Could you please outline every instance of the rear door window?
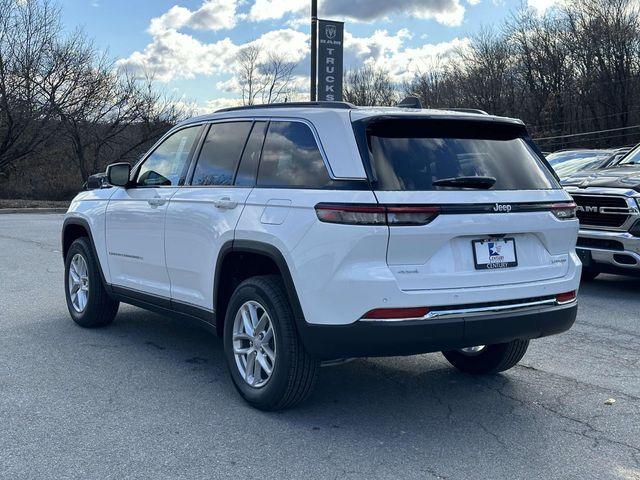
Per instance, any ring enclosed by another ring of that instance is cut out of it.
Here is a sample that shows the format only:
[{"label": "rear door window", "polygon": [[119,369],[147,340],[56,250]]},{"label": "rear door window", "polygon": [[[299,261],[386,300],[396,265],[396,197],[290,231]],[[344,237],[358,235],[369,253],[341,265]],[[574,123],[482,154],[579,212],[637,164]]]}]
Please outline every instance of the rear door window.
[{"label": "rear door window", "polygon": [[255,122],[248,140],[245,147],[238,170],[235,181],[235,186],[254,186],[256,182],[256,177],[262,148],[267,126],[267,122]]},{"label": "rear door window", "polygon": [[528,143],[523,126],[472,121],[424,120],[391,119],[371,122],[366,132],[371,168],[377,189],[391,191],[459,190],[460,186],[438,186],[433,184],[438,180],[451,179],[462,177],[491,177],[496,181],[489,189],[494,190],[533,190],[559,188],[553,176]]},{"label": "rear door window", "polygon": [[192,185],[200,186],[213,185],[232,185],[239,161],[252,125],[250,121],[240,122],[216,123],[212,124],[202,147],[193,176]]},{"label": "rear door window", "polygon": [[269,126],[262,152],[258,176],[258,186],[288,188],[321,188],[329,186],[333,183],[328,174],[323,158],[311,129],[305,124],[300,122],[278,121],[271,121]]}]

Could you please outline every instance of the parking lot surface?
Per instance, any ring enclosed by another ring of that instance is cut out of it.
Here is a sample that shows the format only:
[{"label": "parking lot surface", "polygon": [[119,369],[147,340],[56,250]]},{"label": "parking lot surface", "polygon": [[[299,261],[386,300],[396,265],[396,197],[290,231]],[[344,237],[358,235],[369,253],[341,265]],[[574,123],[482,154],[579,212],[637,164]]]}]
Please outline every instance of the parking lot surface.
[{"label": "parking lot surface", "polygon": [[533,341],[521,364],[500,376],[474,377],[457,373],[439,354],[381,359],[363,359],[322,370],[318,386],[309,401],[292,411],[265,414],[246,406],[235,392],[224,365],[221,341],[195,326],[123,305],[113,326],[96,330],[81,329],[71,321],[64,302],[62,261],[59,242],[62,215],[0,215],[0,478],[72,478],[77,479],[176,478],[416,479],[561,479],[573,478],[640,479],[640,280],[606,276],[582,287],[578,319],[573,329],[562,335]]}]

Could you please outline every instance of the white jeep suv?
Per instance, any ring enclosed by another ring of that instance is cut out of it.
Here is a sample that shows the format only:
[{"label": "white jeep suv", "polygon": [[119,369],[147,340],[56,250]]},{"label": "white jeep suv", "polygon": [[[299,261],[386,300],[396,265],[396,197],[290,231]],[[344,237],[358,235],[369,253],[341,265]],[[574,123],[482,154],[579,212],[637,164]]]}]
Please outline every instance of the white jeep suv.
[{"label": "white jeep suv", "polygon": [[99,327],[113,322],[120,301],[211,326],[223,340],[226,359],[235,387],[250,405],[268,410],[290,407],[308,396],[322,362],[356,357],[406,355],[442,351],[449,362],[466,373],[495,373],[512,367],[524,356],[529,340],[568,330],[575,320],[581,265],[575,253],[578,223],[572,198],[564,191],[520,121],[478,113],[398,108],[362,108],[336,102],[287,104],[227,109],[183,122],[167,133],[132,169],[128,164],[113,164],[74,199],[65,218],[62,232],[66,297],[71,316],[82,327]]}]

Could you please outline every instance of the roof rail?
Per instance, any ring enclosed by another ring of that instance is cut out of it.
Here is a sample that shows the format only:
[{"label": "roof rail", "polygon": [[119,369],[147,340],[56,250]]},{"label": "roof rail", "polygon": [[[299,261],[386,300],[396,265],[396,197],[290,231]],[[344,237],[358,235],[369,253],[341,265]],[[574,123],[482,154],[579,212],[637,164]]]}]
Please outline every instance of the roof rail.
[{"label": "roof rail", "polygon": [[223,108],[215,111],[216,113],[236,111],[245,110],[273,108],[293,108],[297,107],[310,108],[320,108],[345,109],[353,109],[358,107],[348,102],[322,101],[318,101],[316,102],[297,102],[279,103],[265,104],[251,105]]},{"label": "roof rail", "polygon": [[486,111],[480,109],[470,108],[441,108],[438,110],[445,110],[456,111],[464,113],[472,113],[476,114],[489,115]]}]

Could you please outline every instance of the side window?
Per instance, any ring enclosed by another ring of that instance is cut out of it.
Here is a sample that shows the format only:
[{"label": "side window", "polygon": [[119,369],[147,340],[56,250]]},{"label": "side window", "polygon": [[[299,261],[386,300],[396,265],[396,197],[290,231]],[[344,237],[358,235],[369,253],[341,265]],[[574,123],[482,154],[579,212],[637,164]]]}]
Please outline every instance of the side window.
[{"label": "side window", "polygon": [[188,167],[188,163],[189,155],[199,134],[201,126],[182,129],[165,139],[147,158],[141,166],[138,172],[136,183],[137,186],[178,186],[184,184],[186,174]]},{"label": "side window", "polygon": [[193,178],[192,185],[232,185],[237,166],[251,128],[252,122],[240,122],[218,123],[211,125],[197,162]]},{"label": "side window", "polygon": [[256,177],[262,148],[266,131],[267,122],[255,122],[244,151],[242,157],[236,178],[235,185],[240,186],[254,186],[256,182]]},{"label": "side window", "polygon": [[325,166],[323,159],[311,130],[306,124],[298,122],[275,121],[270,123],[263,148],[258,177],[258,186],[278,187],[285,188],[291,187],[314,188],[322,188],[332,184]]}]

